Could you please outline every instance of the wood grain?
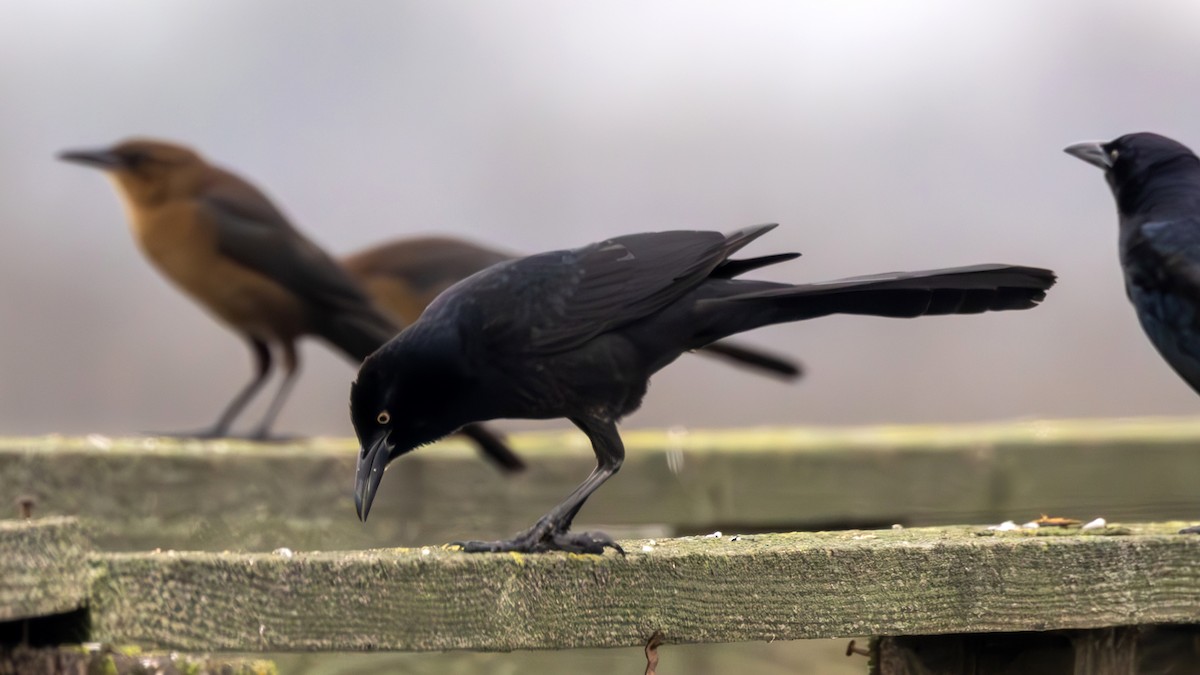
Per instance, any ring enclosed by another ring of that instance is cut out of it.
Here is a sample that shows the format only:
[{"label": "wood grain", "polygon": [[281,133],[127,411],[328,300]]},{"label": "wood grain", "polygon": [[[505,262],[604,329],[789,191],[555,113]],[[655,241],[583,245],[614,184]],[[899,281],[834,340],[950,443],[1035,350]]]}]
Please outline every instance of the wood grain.
[{"label": "wood grain", "polygon": [[[1131,420],[1040,421],[982,425],[751,429],[722,431],[623,431],[629,453],[623,470],[591,499],[576,521],[583,527],[602,526],[621,536],[657,536],[723,530],[793,530],[840,526],[932,525],[1031,520],[1040,514],[1133,521],[1200,518],[1200,420]],[[583,436],[575,432],[513,435],[513,444],[530,462],[529,472],[506,480],[462,442],[450,440],[403,457],[386,474],[369,523],[356,522],[351,494],[356,447],[350,439],[312,439],[283,444],[104,437],[0,439],[0,485],[37,497],[37,514],[80,516],[103,550],[173,549],[267,551],[283,546],[295,549],[342,549],[437,544],[458,539],[503,537],[529,526],[586,475],[594,461]]]},{"label": "wood grain", "polygon": [[88,544],[78,523],[65,517],[32,520],[0,521],[0,621],[10,621],[63,613],[79,609],[86,604],[90,588],[90,571],[87,560]]},{"label": "wood grain", "polygon": [[93,594],[92,619],[96,640],[184,650],[493,650],[641,646],[657,629],[668,643],[763,641],[843,636],[1036,631],[1200,622],[1200,537],[1174,535],[1178,523],[1106,530],[1114,535],[986,534],[976,527],[766,535],[625,542],[630,556],[465,554],[447,549],[401,549],[285,555],[217,553],[99,553],[93,560],[102,573]]}]

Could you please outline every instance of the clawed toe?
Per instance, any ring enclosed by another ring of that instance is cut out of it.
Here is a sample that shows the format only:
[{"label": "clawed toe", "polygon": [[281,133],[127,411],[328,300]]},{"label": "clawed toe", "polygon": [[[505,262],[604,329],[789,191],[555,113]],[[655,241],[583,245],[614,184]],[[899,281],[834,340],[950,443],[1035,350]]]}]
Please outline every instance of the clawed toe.
[{"label": "clawed toe", "polygon": [[512,542],[471,540],[469,541],[455,541],[450,543],[451,546],[459,546],[463,552],[475,553],[478,552],[498,552],[512,549],[505,549],[502,545]]},{"label": "clawed toe", "polygon": [[542,550],[560,550],[568,552],[602,555],[606,548],[612,548],[625,557],[625,552],[621,546],[607,534],[602,532],[588,532],[576,533],[562,532],[554,535],[550,542],[542,542],[546,544],[553,543],[553,547]]},{"label": "clawed toe", "polygon": [[451,542],[451,546],[459,546],[463,552],[469,553],[500,552],[509,552],[530,553],[545,549],[539,549],[534,542],[524,538],[518,537],[511,540],[484,541],[476,540]]},{"label": "clawed toe", "polygon": [[602,532],[590,532],[574,533],[543,528],[544,523],[539,522],[538,526],[510,540],[490,541],[454,541],[451,545],[460,546],[463,552],[471,553],[488,552],[509,552],[532,553],[559,551],[574,553],[603,555],[606,548],[612,548],[624,556],[625,552],[621,546],[607,534]]},{"label": "clawed toe", "polygon": [[543,550],[538,548],[539,543],[551,535],[552,529],[547,518],[543,517],[533,527],[509,540],[485,541],[473,540],[452,542],[452,545],[460,546],[464,552],[472,553],[483,552],[517,552],[528,553]]}]

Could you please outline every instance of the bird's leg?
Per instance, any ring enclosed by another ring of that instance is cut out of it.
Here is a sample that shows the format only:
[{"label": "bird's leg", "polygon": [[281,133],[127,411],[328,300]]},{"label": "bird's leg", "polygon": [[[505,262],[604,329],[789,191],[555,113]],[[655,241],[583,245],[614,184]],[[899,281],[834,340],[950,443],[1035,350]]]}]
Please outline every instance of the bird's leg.
[{"label": "bird's leg", "polygon": [[568,552],[602,554],[605,548],[610,547],[625,553],[609,535],[599,532],[568,533],[569,528],[575,516],[591,494],[620,468],[624,458],[624,448],[613,420],[578,417],[570,420],[590,438],[598,465],[581,484],[561,503],[544,516],[530,529],[509,540],[456,542],[467,552],[495,552],[499,551],[540,552],[559,550]]},{"label": "bird's leg", "polygon": [[162,435],[193,438],[221,438],[228,437],[232,423],[263,385],[271,369],[272,359],[268,345],[261,341],[251,338],[249,342],[254,360],[255,373],[250,382],[245,385],[228,404],[212,427],[196,432],[178,432]]},{"label": "bird's leg", "polygon": [[266,440],[270,438],[270,429],[281,409],[294,383],[298,370],[298,359],[294,343],[286,340],[282,345],[282,353],[284,364],[285,376],[261,421],[257,429],[251,437],[257,440]]}]

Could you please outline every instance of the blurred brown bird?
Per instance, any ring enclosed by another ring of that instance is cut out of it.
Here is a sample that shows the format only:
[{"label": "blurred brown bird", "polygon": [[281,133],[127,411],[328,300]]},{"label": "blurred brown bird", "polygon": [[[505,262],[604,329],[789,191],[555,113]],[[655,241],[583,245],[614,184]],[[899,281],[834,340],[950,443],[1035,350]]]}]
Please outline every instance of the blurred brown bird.
[{"label": "blurred brown bird", "polygon": [[[342,258],[341,263],[367,290],[377,305],[390,313],[400,326],[407,326],[416,321],[426,306],[443,291],[462,279],[491,265],[518,257],[455,238],[431,236],[399,239],[366,249]],[[773,355],[754,347],[745,346],[733,341],[726,340],[708,345],[698,352],[781,378],[794,379],[802,373],[800,367],[790,358]]]},{"label": "blurred brown bird", "polygon": [[[248,342],[256,365],[253,378],[234,397],[211,428],[194,435],[202,437],[226,437],[236,417],[262,387],[271,370],[273,349],[282,357],[285,376],[252,438],[265,439],[293,384],[299,364],[295,343],[301,336],[314,335],[327,341],[357,364],[398,332],[396,324],[373,305],[360,286],[329,255],[299,232],[262,192],[240,177],[210,164],[186,146],[136,138],[102,150],[67,151],[60,158],[102,169],[113,178],[126,207],[133,235],[143,253],[163,275]],[[521,460],[491,432],[475,424],[462,430],[491,458],[508,470],[523,468]]]}]

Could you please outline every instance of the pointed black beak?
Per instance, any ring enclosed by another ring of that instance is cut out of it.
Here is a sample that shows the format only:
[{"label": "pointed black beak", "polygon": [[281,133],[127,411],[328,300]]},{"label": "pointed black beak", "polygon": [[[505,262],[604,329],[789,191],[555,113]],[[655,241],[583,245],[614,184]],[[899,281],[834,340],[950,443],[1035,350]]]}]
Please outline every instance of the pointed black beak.
[{"label": "pointed black beak", "polygon": [[119,168],[124,164],[119,156],[110,150],[73,150],[61,152],[57,157],[62,160],[81,164],[107,170]]},{"label": "pointed black beak", "polygon": [[369,447],[365,446],[358,460],[355,485],[355,502],[357,514],[361,521],[365,522],[367,518],[374,498],[392,452],[393,447],[388,442],[388,435],[386,431],[380,431],[371,439]]},{"label": "pointed black beak", "polygon": [[1109,153],[1106,152],[1101,142],[1083,142],[1074,144],[1064,148],[1064,152],[1086,162],[1106,171],[1111,168],[1113,164],[1113,160]]}]

